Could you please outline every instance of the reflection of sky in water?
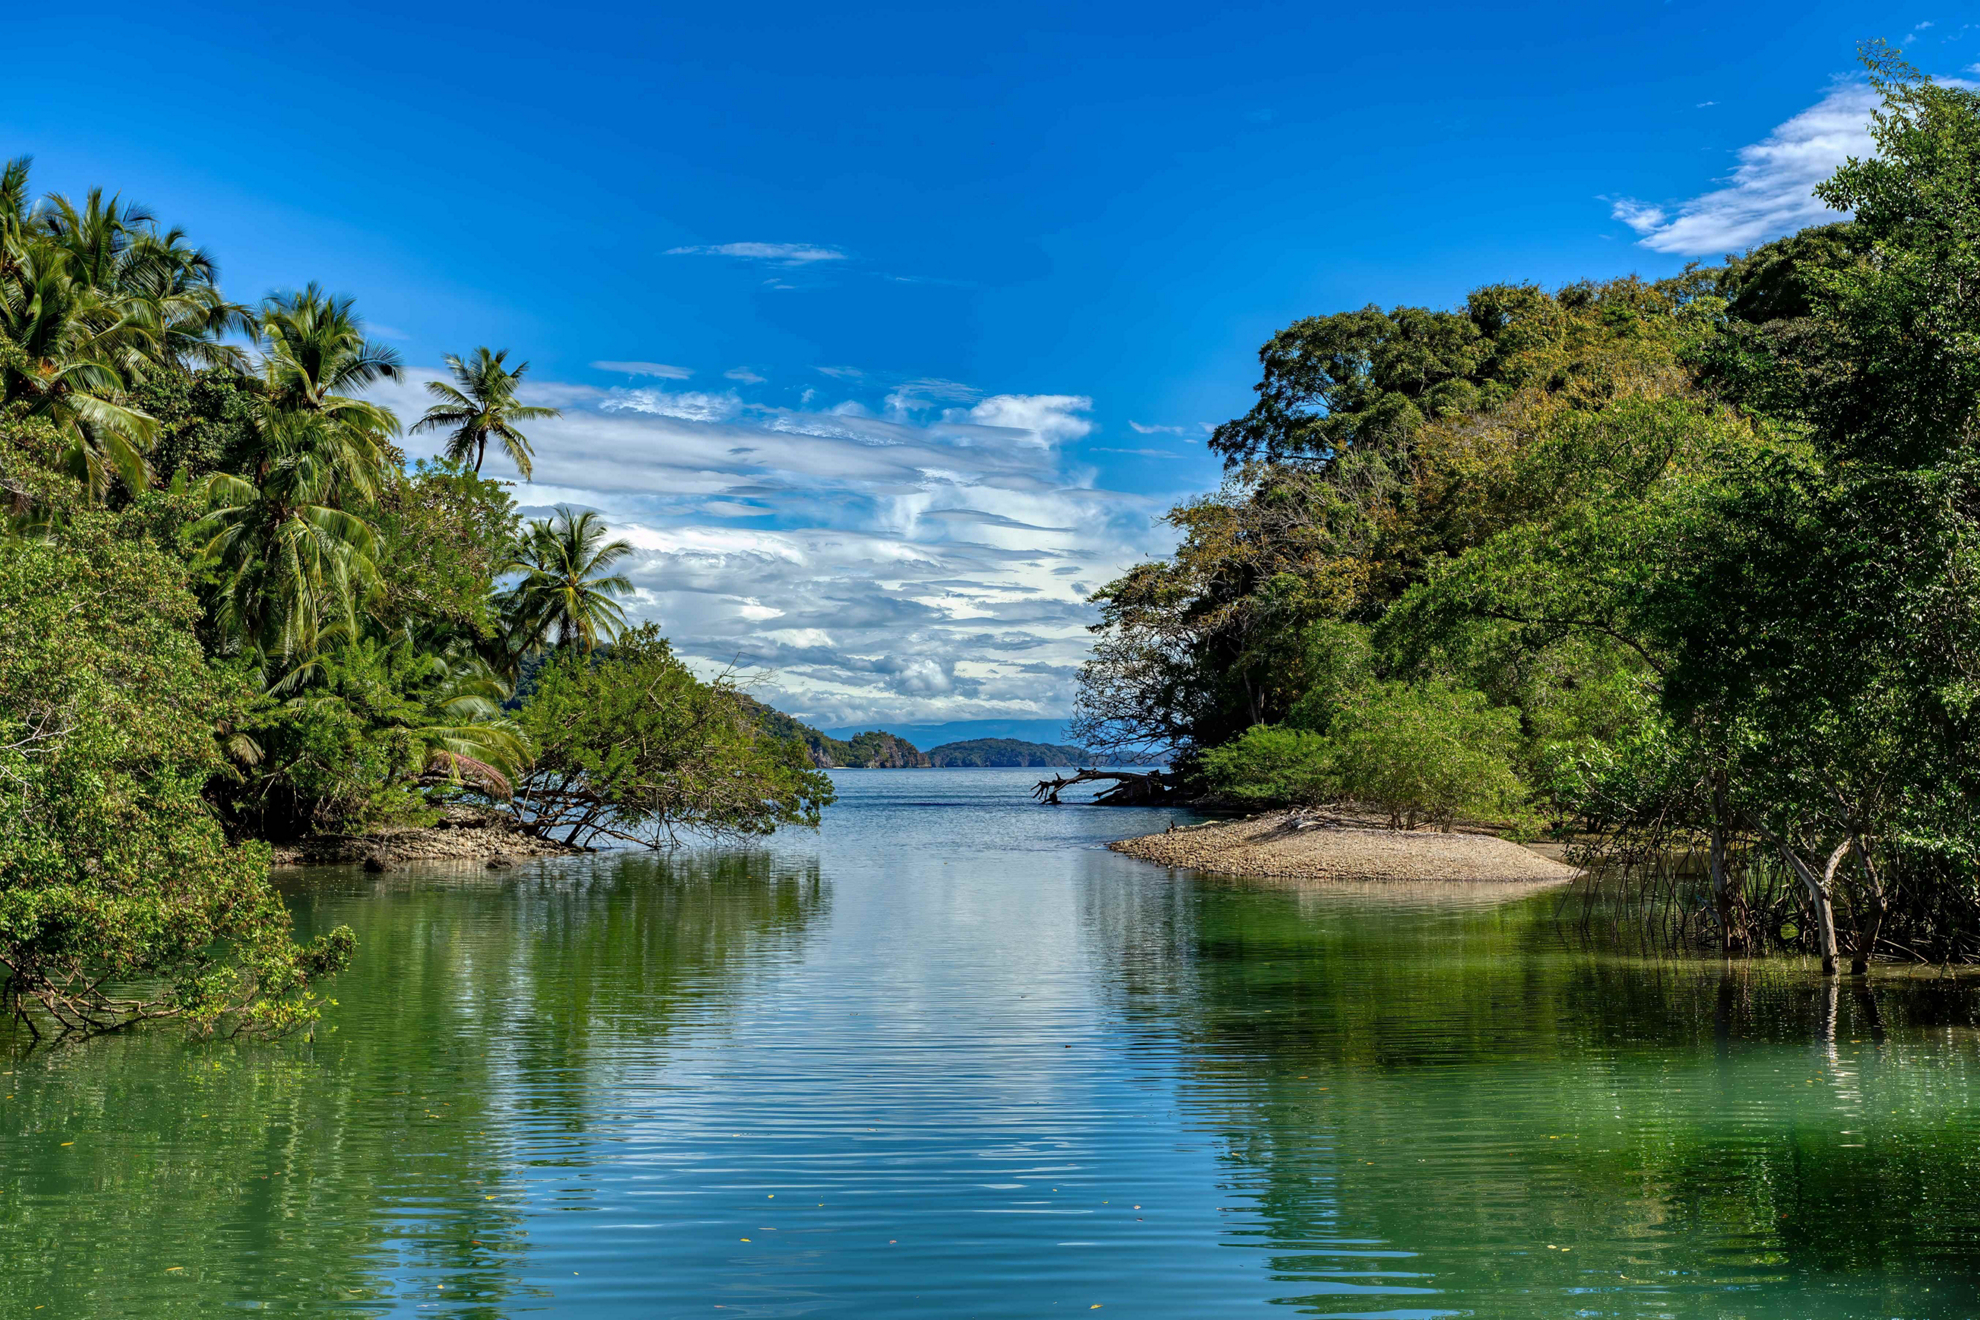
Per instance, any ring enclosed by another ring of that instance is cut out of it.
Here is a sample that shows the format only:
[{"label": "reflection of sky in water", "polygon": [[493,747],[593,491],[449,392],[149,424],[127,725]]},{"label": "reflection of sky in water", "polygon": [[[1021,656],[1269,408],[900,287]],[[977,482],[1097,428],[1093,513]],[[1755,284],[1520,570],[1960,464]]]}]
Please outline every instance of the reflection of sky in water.
[{"label": "reflection of sky in water", "polygon": [[1552,921],[1555,898],[1270,891],[1171,874],[1097,849],[1097,840],[1167,824],[1171,813],[1033,807],[1026,772],[846,772],[825,829],[741,853],[563,862],[510,873],[318,874],[292,888],[305,923],[352,922],[364,945],[328,1034],[271,1050],[143,1036],[13,1061],[0,1117],[0,1314],[189,1315],[255,1301],[293,1314],[1033,1316],[1102,1307],[1151,1317],[1220,1315],[1276,1302],[1321,1315],[1956,1315],[1971,1310],[1977,1231],[1973,999],[1963,986],[1925,981],[1836,994],[1788,967],[1739,972],[1591,950]]}]

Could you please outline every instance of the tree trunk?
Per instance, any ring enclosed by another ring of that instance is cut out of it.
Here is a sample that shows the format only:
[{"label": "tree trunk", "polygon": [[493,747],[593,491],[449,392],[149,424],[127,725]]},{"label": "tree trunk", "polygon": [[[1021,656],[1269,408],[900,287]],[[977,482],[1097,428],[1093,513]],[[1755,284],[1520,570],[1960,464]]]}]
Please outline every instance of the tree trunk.
[{"label": "tree trunk", "polygon": [[1709,862],[1713,897],[1720,927],[1722,953],[1728,956],[1734,951],[1735,942],[1732,926],[1732,907],[1726,871],[1726,838],[1723,823],[1715,821],[1711,831]]},{"label": "tree trunk", "polygon": [[1838,974],[1838,950],[1829,882],[1848,846],[1845,841],[1831,856],[1822,876],[1818,877],[1811,867],[1786,846],[1778,845],[1780,853],[1803,883],[1809,898],[1812,918],[1815,922],[1823,976],[1832,977]]},{"label": "tree trunk", "polygon": [[1868,899],[1867,910],[1858,921],[1852,953],[1851,973],[1854,977],[1867,975],[1869,960],[1873,954],[1886,913],[1886,903],[1880,877],[1865,845],[1859,836],[1851,835],[1851,846],[1863,871]]}]

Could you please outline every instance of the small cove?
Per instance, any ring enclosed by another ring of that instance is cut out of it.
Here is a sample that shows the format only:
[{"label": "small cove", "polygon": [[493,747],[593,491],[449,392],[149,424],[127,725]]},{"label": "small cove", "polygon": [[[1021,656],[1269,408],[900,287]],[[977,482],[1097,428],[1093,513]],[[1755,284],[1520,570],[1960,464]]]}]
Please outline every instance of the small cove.
[{"label": "small cove", "polygon": [[0,1316],[206,1316],[226,1306],[295,1315],[1029,1317],[1080,1312],[1181,1318],[1286,1309],[1315,1316],[1962,1317],[1980,1312],[1980,998],[1971,982],[1895,976],[1834,992],[1796,962],[1736,966],[1608,951],[1560,923],[1557,895],[1266,888],[1165,870],[1101,846],[1184,818],[1166,810],[1039,808],[1026,797],[1036,771],[843,772],[823,828],[746,848],[391,872],[325,867],[282,880],[304,933],[349,922],[361,949],[315,1042],[240,1046],[149,1032],[8,1059],[0,1104]]}]

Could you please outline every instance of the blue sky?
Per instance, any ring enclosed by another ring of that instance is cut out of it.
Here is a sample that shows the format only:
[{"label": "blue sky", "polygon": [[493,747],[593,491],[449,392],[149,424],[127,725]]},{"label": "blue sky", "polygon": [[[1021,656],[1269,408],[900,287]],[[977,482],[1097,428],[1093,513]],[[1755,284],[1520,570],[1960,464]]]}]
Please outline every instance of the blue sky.
[{"label": "blue sky", "polygon": [[603,508],[638,545],[639,612],[658,618],[702,667],[738,664],[776,704],[832,727],[1014,721],[1041,732],[1068,711],[1091,587],[1169,543],[1155,519],[1174,499],[1216,483],[1203,430],[1247,407],[1257,344],[1292,318],[1379,302],[1450,305],[1481,282],[1659,274],[1818,219],[1806,188],[1864,138],[1853,46],[1866,36],[1901,41],[1928,73],[1956,76],[1980,60],[1980,27],[1954,9],[1825,4],[1386,5],[631,6],[122,4],[112,0],[82,20],[42,7],[7,21],[19,58],[0,90],[0,154],[33,153],[41,189],[119,188],[213,249],[236,298],[315,279],[351,295],[420,375],[480,343],[513,349],[566,418],[539,428],[539,480],[517,494],[532,509],[563,500]]}]

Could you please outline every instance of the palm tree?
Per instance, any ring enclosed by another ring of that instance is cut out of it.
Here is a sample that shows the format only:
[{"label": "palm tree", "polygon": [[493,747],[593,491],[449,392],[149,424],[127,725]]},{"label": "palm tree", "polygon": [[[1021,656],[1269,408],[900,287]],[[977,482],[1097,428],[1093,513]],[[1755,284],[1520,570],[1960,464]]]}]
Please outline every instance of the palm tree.
[{"label": "palm tree", "polygon": [[402,364],[397,351],[364,337],[362,320],[352,311],[352,299],[331,297],[314,283],[299,292],[265,298],[256,326],[257,340],[263,349],[262,378],[270,401],[281,410],[316,412],[381,439],[399,433],[398,421],[389,409],[350,396],[381,379],[401,380]]},{"label": "palm tree", "polygon": [[412,432],[449,430],[446,457],[457,462],[472,459],[472,470],[479,475],[490,437],[497,438],[525,480],[531,479],[533,449],[515,423],[562,416],[559,409],[522,405],[517,398],[517,389],[530,364],[524,361],[512,370],[505,368],[507,349],[492,353],[483,345],[467,363],[450,354],[445,360],[457,384],[429,380],[426,391],[438,400],[412,428]]},{"label": "palm tree", "polygon": [[0,288],[0,335],[12,341],[11,361],[0,368],[0,403],[17,403],[27,415],[47,419],[65,442],[64,464],[100,499],[116,476],[137,490],[149,483],[150,472],[146,457],[159,429],[154,418],[115,400],[127,383],[126,364],[142,359],[150,338],[144,325],[115,300],[74,277],[72,258],[58,248],[29,240],[16,253],[6,288]]},{"label": "palm tree", "polygon": [[158,232],[150,213],[93,189],[80,207],[58,194],[29,205],[29,159],[21,156],[0,168],[0,334],[13,343],[0,372],[0,398],[49,421],[66,441],[65,465],[100,499],[118,476],[135,490],[151,480],[146,457],[158,430],[154,419],[117,401],[116,395],[160,369],[199,366],[240,369],[246,361],[239,349],[220,342],[225,332],[251,324],[245,308],[227,302],[218,291],[213,263],[205,253],[188,246],[181,231]]},{"label": "palm tree", "polygon": [[567,506],[558,506],[553,520],[531,520],[512,568],[524,574],[506,596],[504,612],[508,620],[512,663],[554,641],[557,648],[576,646],[586,651],[616,636],[626,625],[623,609],[614,598],[632,594],[634,586],[624,574],[607,571],[633,553],[631,544],[623,540],[604,541],[610,530],[595,511],[576,512]]},{"label": "palm tree", "polygon": [[[349,710],[368,726],[404,729],[416,748],[417,775],[423,783],[470,783],[490,796],[505,799],[512,794],[512,780],[530,761],[530,744],[503,706],[511,691],[485,662],[453,642],[434,649],[407,629],[390,638],[349,637],[298,664],[266,689],[273,696],[296,692],[282,703],[289,708]],[[261,751],[250,743],[241,759],[251,763]]]},{"label": "palm tree", "polygon": [[258,453],[250,476],[214,472],[203,484],[209,512],[188,531],[198,540],[201,557],[217,571],[219,584],[213,614],[222,631],[241,639],[263,658],[290,659],[311,654],[332,631],[355,635],[357,603],[377,583],[374,531],[365,520],[341,506],[357,494],[375,492],[375,467],[351,449],[349,430],[320,413],[267,409],[255,420]]},{"label": "palm tree", "polygon": [[144,233],[132,246],[119,279],[119,292],[131,303],[132,315],[142,323],[152,339],[149,355],[158,366],[186,371],[203,368],[244,374],[249,364],[242,348],[223,342],[224,335],[237,331],[251,338],[256,333],[256,319],[249,307],[226,300],[217,286],[217,269],[206,251],[188,246],[183,230]]}]

